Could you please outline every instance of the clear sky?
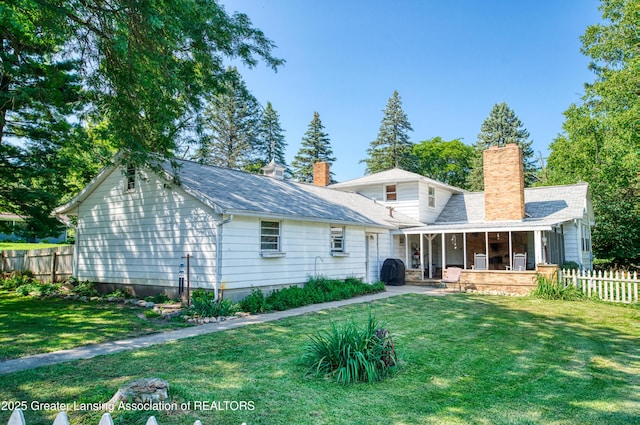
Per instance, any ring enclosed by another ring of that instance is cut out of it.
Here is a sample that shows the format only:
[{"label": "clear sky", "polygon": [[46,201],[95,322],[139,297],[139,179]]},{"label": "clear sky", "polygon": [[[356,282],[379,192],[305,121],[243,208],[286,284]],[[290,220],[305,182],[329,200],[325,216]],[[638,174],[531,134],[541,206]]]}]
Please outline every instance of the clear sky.
[{"label": "clear sky", "polygon": [[395,89],[403,100],[403,108],[413,128],[409,138],[415,143],[438,136],[446,140],[459,138],[469,145],[475,143],[482,123],[495,103],[507,102],[530,133],[535,151],[547,156],[549,143],[561,132],[563,113],[571,103],[579,103],[586,83],[595,79],[588,69],[588,58],[580,53],[580,38],[587,26],[600,22],[599,2],[595,0],[342,0],[222,0],[227,12],[242,12],[277,45],[274,55],[287,61],[277,74],[262,63],[253,69],[239,68],[248,87],[263,105],[270,101],[280,117],[287,144],[286,158],[289,165],[300,148],[301,142],[315,111],[319,113],[337,160],[332,167],[336,180],[343,181],[364,176],[366,150],[377,135],[387,101]]}]

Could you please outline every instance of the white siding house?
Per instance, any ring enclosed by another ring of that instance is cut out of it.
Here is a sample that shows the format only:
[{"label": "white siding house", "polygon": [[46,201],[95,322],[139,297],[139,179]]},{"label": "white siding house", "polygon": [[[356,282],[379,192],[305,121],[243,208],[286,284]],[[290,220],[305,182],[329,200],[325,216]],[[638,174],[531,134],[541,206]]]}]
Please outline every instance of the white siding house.
[{"label": "white siding house", "polygon": [[115,165],[104,170],[72,201],[56,210],[57,215],[73,215],[77,217],[74,275],[79,279],[97,282],[107,290],[122,286],[130,287],[140,294],[162,291],[174,294],[177,288],[180,265],[188,263],[191,288],[209,288],[240,296],[255,287],[269,288],[306,282],[310,276],[321,275],[332,278],[358,277],[368,282],[377,281],[380,267],[385,258],[390,257],[392,246],[389,230],[420,223],[358,194],[216,167],[203,166],[189,161],[180,161],[179,184],[175,184],[169,166],[164,177],[147,171],[128,169]]},{"label": "white siding house", "polygon": [[[176,294],[180,264],[187,264],[191,287],[206,288],[239,297],[258,287],[268,289],[283,285],[302,284],[311,276],[321,275],[333,278],[359,277],[368,282],[378,281],[381,265],[386,258],[401,258],[409,271],[422,280],[442,278],[446,268],[458,267],[475,274],[467,279],[504,281],[505,272],[535,273],[539,265],[572,261],[587,269],[592,267],[590,227],[595,223],[587,184],[524,189],[523,178],[502,172],[503,165],[510,161],[521,164],[521,157],[515,144],[487,153],[499,156],[498,169],[485,166],[485,188],[496,187],[500,190],[471,193],[410,172],[394,169],[327,187],[287,181],[276,164],[270,164],[271,175],[259,175],[180,160],[177,174],[167,163],[162,174],[128,168],[116,164],[102,171],[76,198],[56,210],[56,215],[77,217],[74,274],[78,279],[97,282],[107,290],[121,286],[132,287],[139,295],[161,291]],[[531,281],[530,276],[522,274],[519,281]],[[496,215],[503,208],[513,215]],[[501,190],[515,180],[508,191]],[[328,168],[321,172],[328,177]]]}]

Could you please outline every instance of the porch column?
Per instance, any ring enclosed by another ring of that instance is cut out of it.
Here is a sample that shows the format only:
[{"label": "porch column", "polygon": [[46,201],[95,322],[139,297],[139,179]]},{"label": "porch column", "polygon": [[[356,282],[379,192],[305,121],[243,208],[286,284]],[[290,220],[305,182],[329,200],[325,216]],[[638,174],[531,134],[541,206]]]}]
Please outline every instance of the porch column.
[{"label": "porch column", "polygon": [[509,244],[509,269],[512,270],[513,270],[513,255],[512,236],[512,232],[510,231],[508,232]]},{"label": "porch column", "polygon": [[543,232],[535,229],[534,234],[535,256],[535,265],[544,263],[544,249],[542,240]]},{"label": "porch column", "polygon": [[407,234],[404,235],[405,239],[405,264],[407,269],[411,268],[409,248],[409,235]]},{"label": "porch column", "polygon": [[467,261],[467,243],[466,232],[463,232],[463,269],[465,269],[466,270],[468,266]]},{"label": "porch column", "polygon": [[443,277],[444,275],[444,271],[446,268],[446,248],[445,233],[443,233],[441,234],[442,252],[442,265]]},{"label": "porch column", "polygon": [[423,238],[424,234],[420,233],[419,235],[420,241],[420,245],[419,249],[420,255],[421,278],[423,281],[425,277],[424,274],[424,242],[423,244],[424,239]]}]

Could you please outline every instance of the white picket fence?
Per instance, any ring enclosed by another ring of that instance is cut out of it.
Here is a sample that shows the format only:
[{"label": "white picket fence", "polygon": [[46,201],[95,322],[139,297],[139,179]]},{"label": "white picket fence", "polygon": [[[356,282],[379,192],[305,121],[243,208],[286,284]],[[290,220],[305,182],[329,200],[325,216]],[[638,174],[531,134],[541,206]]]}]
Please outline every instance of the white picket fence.
[{"label": "white picket fence", "polygon": [[562,269],[559,274],[559,279],[565,286],[572,285],[581,289],[588,297],[595,296],[602,300],[612,302],[631,303],[638,302],[638,290],[639,282],[637,272],[625,272],[578,270],[570,270]]},{"label": "white picket fence", "polygon": [[[15,409],[12,414],[8,422],[8,425],[27,425],[24,416],[22,409]],[[66,412],[62,411],[57,414],[57,415],[52,425],[70,425],[70,423]],[[104,413],[102,416],[98,425],[114,425],[114,423],[110,413]],[[150,416],[145,425],[159,425],[154,416]],[[202,425],[201,420],[196,420],[193,425]],[[242,425],[246,425],[244,422]]]}]

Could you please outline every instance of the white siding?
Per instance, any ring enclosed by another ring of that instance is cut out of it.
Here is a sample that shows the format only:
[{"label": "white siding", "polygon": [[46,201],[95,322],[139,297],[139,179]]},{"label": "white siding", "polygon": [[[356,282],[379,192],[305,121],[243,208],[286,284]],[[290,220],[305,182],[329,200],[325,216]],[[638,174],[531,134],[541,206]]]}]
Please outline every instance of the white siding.
[{"label": "white siding", "polygon": [[131,194],[125,190],[126,178],[119,170],[115,170],[97,187],[79,207],[77,241],[78,256],[76,273],[79,279],[103,283],[135,284],[165,286],[177,286],[179,264],[184,260],[180,257],[191,254],[191,286],[212,288],[215,281],[215,221],[220,220],[212,211],[181,190],[165,188],[164,182],[153,175],[147,175],[147,180],[137,178],[135,191]]},{"label": "white siding", "polygon": [[[235,217],[233,221],[224,226],[222,240],[222,289],[236,289],[262,286],[304,283],[310,276],[321,275],[331,278],[345,278],[351,276],[366,279],[366,241],[365,228],[357,226],[345,226],[345,245],[347,256],[332,256],[330,250],[330,225],[325,223],[302,222],[289,220],[281,220],[282,257],[262,257],[260,251],[260,218],[244,217]],[[388,242],[381,239],[380,245],[388,246]]]},{"label": "white siding", "polygon": [[[397,211],[415,219],[419,220],[421,214],[420,210],[418,181],[398,183],[390,181],[384,184],[371,185],[358,188],[357,192],[367,198],[374,199],[379,203],[392,208]],[[385,202],[385,186],[391,184],[395,184],[397,192],[397,201],[391,201]]]},{"label": "white siding", "polygon": [[573,261],[582,264],[581,251],[580,245],[581,243],[578,232],[579,227],[572,223],[565,223],[563,226],[564,239],[565,251],[565,261]]},{"label": "white siding", "polygon": [[419,211],[417,219],[424,223],[434,223],[446,205],[452,195],[449,191],[435,187],[435,207],[429,207],[429,195],[428,190],[429,186],[427,183],[421,182],[419,192]]}]

